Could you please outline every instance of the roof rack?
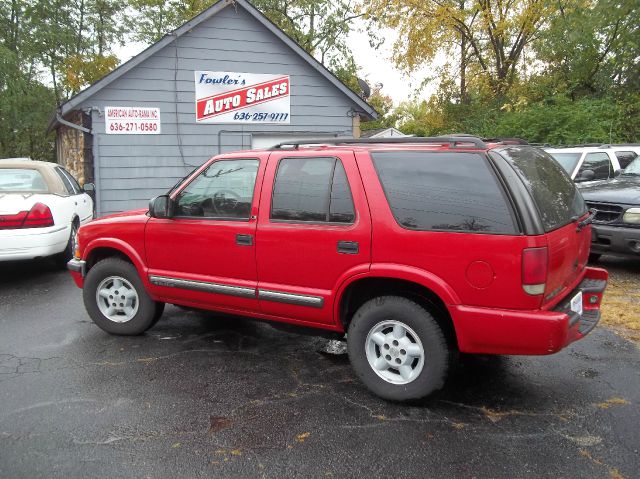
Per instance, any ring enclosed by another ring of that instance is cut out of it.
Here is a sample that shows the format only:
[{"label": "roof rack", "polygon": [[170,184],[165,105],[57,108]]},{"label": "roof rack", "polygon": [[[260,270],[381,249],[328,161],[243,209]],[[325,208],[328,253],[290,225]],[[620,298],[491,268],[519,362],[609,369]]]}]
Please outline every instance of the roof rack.
[{"label": "roof rack", "polygon": [[620,143],[618,144],[603,144],[599,147],[600,149],[617,148],[632,147],[636,147],[640,146],[640,143]]},{"label": "roof rack", "polygon": [[323,138],[319,139],[295,140],[280,143],[271,148],[275,150],[289,148],[298,149],[299,146],[306,145],[324,145],[329,144],[333,145],[346,144],[438,144],[443,145],[447,144],[452,148],[472,144],[475,149],[486,149],[487,146],[483,140],[477,137],[457,135],[455,136],[423,137],[376,138],[363,139],[345,138]]},{"label": "roof rack", "polygon": [[483,141],[488,142],[496,142],[505,144],[510,145],[530,145],[530,143],[525,140],[519,138],[501,137],[498,137],[494,138],[483,138]]}]

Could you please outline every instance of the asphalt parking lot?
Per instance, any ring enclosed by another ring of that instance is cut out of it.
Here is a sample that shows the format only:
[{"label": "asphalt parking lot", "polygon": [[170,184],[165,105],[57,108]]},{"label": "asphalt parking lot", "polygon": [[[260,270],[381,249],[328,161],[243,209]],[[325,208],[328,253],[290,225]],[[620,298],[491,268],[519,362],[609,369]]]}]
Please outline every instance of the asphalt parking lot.
[{"label": "asphalt parking lot", "polygon": [[[550,357],[465,358],[444,392],[424,404],[400,405],[387,403],[371,395],[356,379],[345,355],[324,353],[325,340],[283,332],[247,319],[203,315],[169,306],[158,325],[141,337],[112,337],[93,326],[82,305],[81,294],[66,272],[56,271],[47,262],[0,264],[0,478],[99,477],[421,477],[501,478],[544,477],[634,478],[640,469],[640,347],[603,326],[598,328],[589,337]],[[600,265],[612,268],[614,275],[640,274],[640,267],[605,261]]]}]

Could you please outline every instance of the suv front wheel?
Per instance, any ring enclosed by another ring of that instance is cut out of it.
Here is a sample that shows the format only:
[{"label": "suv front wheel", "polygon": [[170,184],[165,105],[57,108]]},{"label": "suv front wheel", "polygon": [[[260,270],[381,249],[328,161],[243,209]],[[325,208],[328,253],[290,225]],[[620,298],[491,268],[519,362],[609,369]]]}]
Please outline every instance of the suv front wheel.
[{"label": "suv front wheel", "polygon": [[443,332],[433,316],[421,306],[407,298],[395,296],[381,296],[367,302],[359,308],[349,326],[347,340],[349,357],[353,367],[359,377],[372,392],[388,400],[399,401],[421,399],[438,390],[443,386],[449,368],[450,354]]},{"label": "suv front wheel", "polygon": [[83,291],[83,298],[86,309],[92,319],[100,328],[109,333],[119,335],[136,335],[141,334],[155,324],[159,319],[164,307],[163,303],[155,302],[148,294],[134,266],[130,263],[118,258],[108,258],[98,262],[87,274]]}]

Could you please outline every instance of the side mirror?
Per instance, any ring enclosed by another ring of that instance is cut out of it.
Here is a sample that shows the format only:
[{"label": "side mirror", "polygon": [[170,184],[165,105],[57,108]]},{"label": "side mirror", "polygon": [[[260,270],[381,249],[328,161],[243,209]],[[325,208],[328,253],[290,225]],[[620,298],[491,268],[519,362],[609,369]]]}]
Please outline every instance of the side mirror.
[{"label": "side mirror", "polygon": [[593,170],[587,169],[581,172],[580,176],[577,177],[575,181],[578,182],[592,181],[595,177],[595,173]]},{"label": "side mirror", "polygon": [[83,191],[88,194],[93,195],[95,192],[95,185],[92,183],[85,183],[83,187]]},{"label": "side mirror", "polygon": [[614,172],[614,177],[616,178],[620,176],[624,170],[623,169],[619,169]]},{"label": "side mirror", "polygon": [[168,195],[161,195],[154,198],[150,200],[149,205],[149,215],[154,218],[170,218],[173,214],[173,204],[171,200]]}]

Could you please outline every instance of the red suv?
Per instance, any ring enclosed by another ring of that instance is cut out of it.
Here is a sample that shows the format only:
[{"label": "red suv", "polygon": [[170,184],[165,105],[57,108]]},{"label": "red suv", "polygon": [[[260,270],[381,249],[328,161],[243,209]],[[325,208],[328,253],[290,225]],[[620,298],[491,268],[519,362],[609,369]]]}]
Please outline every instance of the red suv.
[{"label": "red suv", "polygon": [[597,323],[608,272],[586,266],[591,241],[591,216],[572,180],[547,153],[517,141],[484,140],[467,136],[371,140],[340,139],[294,142],[266,150],[217,155],[176,185],[168,194],[153,199],[148,209],[106,216],[80,228],[76,256],[68,265],[78,286],[83,288],[84,305],[95,323],[110,334],[139,335],[159,321],[165,303],[246,316],[347,335],[348,351],[353,367],[365,385],[384,399],[403,400],[424,397],[443,386],[454,353],[548,355],[585,336]]}]

